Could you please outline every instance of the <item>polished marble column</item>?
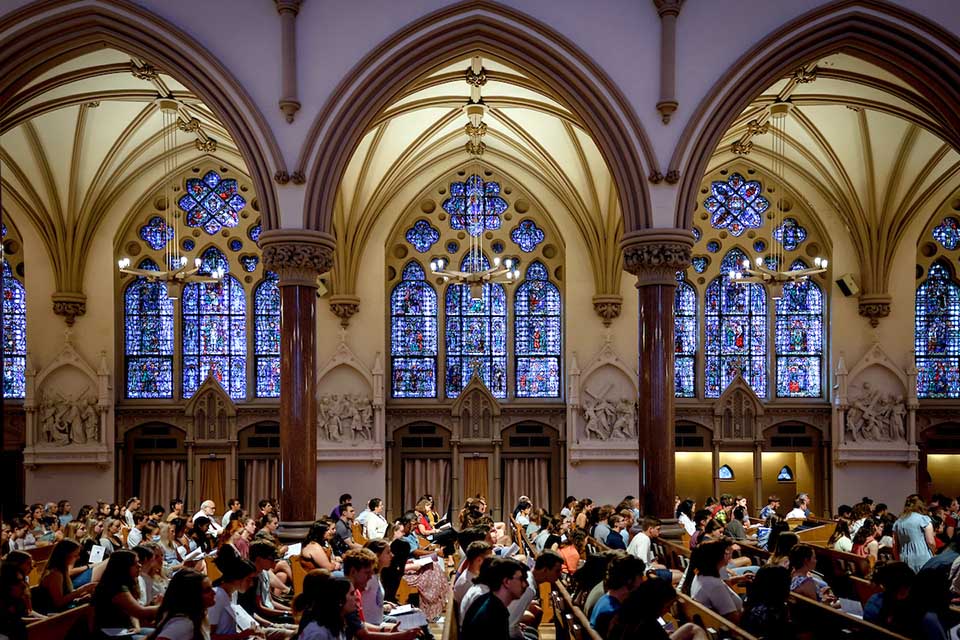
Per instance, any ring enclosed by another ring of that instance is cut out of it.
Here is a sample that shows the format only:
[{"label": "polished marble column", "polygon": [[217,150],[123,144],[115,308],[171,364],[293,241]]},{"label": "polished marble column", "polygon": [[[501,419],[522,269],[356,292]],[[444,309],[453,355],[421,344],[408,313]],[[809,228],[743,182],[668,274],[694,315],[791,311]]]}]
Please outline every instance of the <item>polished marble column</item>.
[{"label": "polished marble column", "polygon": [[676,272],[689,266],[694,238],[689,231],[677,229],[652,229],[625,235],[622,244],[625,269],[636,276],[639,296],[639,396],[638,400],[639,490],[638,496],[642,513],[665,518],[674,516],[675,483],[674,400],[674,296],[676,288]]},{"label": "polished marble column", "polygon": [[317,277],[332,266],[334,240],[326,234],[303,230],[277,230],[265,232],[260,240],[265,268],[278,274],[281,302],[280,397],[281,494],[280,498],[281,536],[288,539],[302,536],[317,516],[317,465],[316,362],[317,344],[316,303]]}]

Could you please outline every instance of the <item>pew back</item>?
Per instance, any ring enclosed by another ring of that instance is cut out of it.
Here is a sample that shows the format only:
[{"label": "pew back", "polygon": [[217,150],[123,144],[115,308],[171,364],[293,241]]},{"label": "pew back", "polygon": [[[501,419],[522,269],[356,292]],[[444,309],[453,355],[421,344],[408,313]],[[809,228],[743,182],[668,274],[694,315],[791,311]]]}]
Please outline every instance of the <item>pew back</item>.
[{"label": "pew back", "polygon": [[89,638],[92,625],[93,610],[90,605],[85,604],[48,617],[46,619],[27,624],[28,640],[49,640],[53,639],[66,640],[73,638]]},{"label": "pew back", "polygon": [[741,640],[756,640],[755,637],[728,620],[684,594],[678,594],[678,598],[673,609],[674,617],[682,623],[690,622],[696,624],[706,630],[711,637]]},{"label": "pew back", "polygon": [[791,608],[791,616],[793,620],[801,623],[804,629],[813,631],[815,635],[818,630],[830,629],[832,637],[840,637],[854,639],[889,640],[907,640],[904,636],[898,635],[879,626],[795,593],[791,593],[788,600]]}]

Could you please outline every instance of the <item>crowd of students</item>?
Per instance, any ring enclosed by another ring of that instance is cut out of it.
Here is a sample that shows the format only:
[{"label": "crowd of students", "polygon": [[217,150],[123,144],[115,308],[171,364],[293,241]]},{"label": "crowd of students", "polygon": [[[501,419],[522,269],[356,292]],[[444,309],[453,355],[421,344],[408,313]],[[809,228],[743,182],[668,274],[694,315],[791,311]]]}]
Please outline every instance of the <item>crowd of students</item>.
[{"label": "crowd of students", "polygon": [[[788,511],[774,495],[752,520],[745,498],[729,495],[707,499],[701,510],[693,499],[677,500],[676,523],[692,554],[685,572],[661,564],[653,549],[663,534],[661,520],[640,514],[636,499],[629,495],[617,505],[594,505],[590,499],[569,497],[556,515],[521,495],[507,523],[494,521],[482,496],[468,499],[451,523],[435,512],[433,496],[426,495],[393,522],[387,520],[382,499],[372,498],[359,514],[346,493],[331,512],[311,525],[297,557],[306,573],[301,591],[293,597],[293,569],[277,533],[279,517],[272,500],[264,500],[250,513],[236,499],[218,516],[215,503],[206,501],[190,516],[181,500],[145,511],[136,497],[122,505],[84,505],[74,517],[69,502],[32,505],[18,520],[4,524],[0,573],[0,635],[24,639],[28,622],[90,602],[94,636],[130,628],[139,638],[232,640],[246,637],[319,639],[406,640],[430,633],[426,625],[401,631],[392,615],[403,583],[416,588],[424,619],[437,622],[452,596],[456,619],[464,640],[535,639],[542,612],[538,586],[566,580],[596,632],[606,640],[641,637],[706,638],[696,625],[664,626],[663,615],[683,593],[760,638],[792,638],[801,632],[786,602],[791,591],[837,609],[844,604],[817,569],[817,554],[790,527],[810,516],[810,497],[799,493]],[[956,500],[937,495],[931,503],[910,495],[899,517],[866,498],[852,507],[840,506],[830,547],[870,559],[880,591],[863,606],[862,616],[908,637],[940,640],[959,622],[950,606],[960,598],[960,535]],[[27,585],[34,564],[29,549],[53,545],[35,588]],[[768,563],[758,568],[742,553],[744,544],[770,551]],[[524,561],[518,530],[525,536],[537,559]]]}]

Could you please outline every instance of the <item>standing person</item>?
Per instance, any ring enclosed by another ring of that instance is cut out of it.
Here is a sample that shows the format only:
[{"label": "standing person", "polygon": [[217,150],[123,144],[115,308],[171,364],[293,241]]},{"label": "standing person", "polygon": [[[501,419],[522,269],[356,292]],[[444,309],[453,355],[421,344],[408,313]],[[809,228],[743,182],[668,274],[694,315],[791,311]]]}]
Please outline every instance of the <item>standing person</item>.
[{"label": "standing person", "polygon": [[462,617],[462,640],[500,640],[510,637],[510,617],[508,606],[523,595],[528,586],[527,567],[516,560],[505,558],[491,558],[483,562],[476,584],[486,586],[489,592],[476,598]]},{"label": "standing person", "polygon": [[899,560],[903,561],[915,572],[919,572],[923,565],[932,557],[935,546],[935,536],[931,519],[927,513],[926,505],[921,497],[915,493],[906,498],[904,509],[900,517],[893,525],[894,545],[894,551]]},{"label": "standing person", "polygon": [[157,626],[155,631],[149,636],[149,640],[209,640],[210,634],[206,611],[215,604],[215,593],[210,580],[202,574],[193,570],[185,569],[174,575],[157,613]]}]

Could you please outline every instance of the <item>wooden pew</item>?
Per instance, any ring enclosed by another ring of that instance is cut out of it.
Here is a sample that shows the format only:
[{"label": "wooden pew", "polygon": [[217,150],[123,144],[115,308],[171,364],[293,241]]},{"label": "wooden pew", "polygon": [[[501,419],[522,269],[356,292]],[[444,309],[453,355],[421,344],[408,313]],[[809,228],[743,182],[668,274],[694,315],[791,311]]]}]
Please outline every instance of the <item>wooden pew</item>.
[{"label": "wooden pew", "polygon": [[363,533],[363,526],[359,523],[354,522],[351,526],[352,535],[354,542],[361,545],[365,545],[368,540]]},{"label": "wooden pew", "polygon": [[28,549],[26,551],[31,557],[35,564],[41,561],[46,562],[51,555],[54,545],[45,545],[45,546]]},{"label": "wooden pew", "polygon": [[303,589],[304,578],[308,572],[301,562],[300,555],[293,555],[288,559],[292,573],[292,581],[293,593],[296,595],[302,593]]},{"label": "wooden pew", "polygon": [[457,640],[459,635],[460,617],[458,607],[453,596],[453,590],[457,578],[456,573],[452,573],[448,586],[447,603],[444,614],[444,625],[441,640]]},{"label": "wooden pew", "polygon": [[820,637],[817,631],[830,630],[830,637],[852,639],[907,640],[904,636],[899,635],[874,624],[850,615],[829,606],[795,593],[791,593],[788,598],[791,609],[791,618],[802,625],[801,631],[813,631],[815,637]]},{"label": "wooden pew", "polygon": [[657,561],[658,562],[668,568],[676,569],[680,571],[685,571],[689,563],[692,552],[688,547],[685,547],[673,541],[663,539],[658,537],[651,541],[651,548]]},{"label": "wooden pew", "polygon": [[28,640],[64,640],[86,638],[90,637],[90,630],[92,626],[93,610],[88,603],[48,617],[46,619],[31,623],[27,625]]},{"label": "wooden pew", "polygon": [[817,570],[827,578],[842,577],[850,575],[862,578],[868,578],[872,573],[873,568],[871,559],[820,546],[812,545],[817,555]]},{"label": "wooden pew", "polygon": [[836,523],[831,521],[829,523],[806,529],[795,532],[800,542],[808,544],[822,546],[826,547],[829,540],[836,528]]},{"label": "wooden pew", "polygon": [[556,635],[557,640],[602,640],[600,636],[592,629],[586,616],[580,608],[575,606],[569,593],[562,583],[558,582],[555,587],[557,596],[554,600]]},{"label": "wooden pew", "polygon": [[752,565],[760,566],[761,567],[765,565],[771,556],[770,552],[759,547],[753,544],[747,543],[743,541],[738,541],[737,543],[740,548],[740,553],[741,557],[746,557],[750,558]]},{"label": "wooden pew", "polygon": [[870,597],[877,593],[881,592],[882,588],[878,585],[862,578],[854,576],[850,576],[849,581],[853,595],[865,606]]},{"label": "wooden pew", "polygon": [[711,637],[741,640],[756,640],[755,636],[750,634],[733,623],[687,596],[683,594],[678,594],[678,598],[673,608],[674,617],[681,623],[691,622],[705,629]]}]

